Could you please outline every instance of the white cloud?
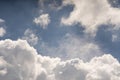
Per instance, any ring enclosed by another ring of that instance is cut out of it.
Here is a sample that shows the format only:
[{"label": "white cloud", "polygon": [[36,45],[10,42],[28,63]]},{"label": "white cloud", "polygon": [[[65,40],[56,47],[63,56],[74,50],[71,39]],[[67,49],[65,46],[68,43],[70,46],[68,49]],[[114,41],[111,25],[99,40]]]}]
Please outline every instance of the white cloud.
[{"label": "white cloud", "polygon": [[36,50],[32,47],[24,40],[20,40],[14,41],[7,39],[8,40],[4,40],[0,41],[0,80],[81,80],[79,79],[84,80],[120,80],[120,63],[112,56],[108,54],[104,54],[103,56],[97,57],[92,58],[89,62],[85,62],[82,60],[75,58],[77,59],[72,59],[64,61],[63,61],[59,58],[53,58],[42,56],[36,52]]},{"label": "white cloud", "polygon": [[50,19],[49,14],[43,14],[38,17],[34,19],[34,23],[41,26],[43,29],[46,29],[49,23],[50,23]]},{"label": "white cloud", "polygon": [[91,61],[86,63],[81,60],[77,59],[67,60],[69,61],[59,63],[55,69],[55,72],[56,80],[119,80],[120,78],[120,73],[119,68],[120,70],[120,65],[118,61],[110,55],[104,55],[100,57],[96,57],[91,60]]},{"label": "white cloud", "polygon": [[1,68],[0,70],[2,70],[6,69],[6,74],[2,75],[0,75],[0,80],[36,80],[34,79],[35,77],[35,68],[34,70],[35,66],[35,60],[36,62],[35,54],[37,54],[36,50],[29,46],[26,41],[19,40],[17,41],[6,40],[4,41],[0,41],[0,57],[2,57],[2,60],[0,59],[3,63],[4,64]]},{"label": "white cloud", "polygon": [[66,25],[73,25],[78,23],[82,24],[85,28],[85,32],[87,33],[91,33],[93,36],[97,34],[94,32],[96,32],[99,25],[103,24],[107,24],[109,23],[117,25],[115,26],[120,25],[120,10],[119,8],[115,8],[111,7],[111,6],[108,1],[109,0],[88,0],[90,1],[86,0],[63,0],[63,6],[72,5],[74,6],[73,10],[68,17],[62,17],[61,22],[62,23]]},{"label": "white cloud", "polygon": [[6,30],[3,28],[4,24],[5,21],[2,19],[0,19],[0,37],[2,37],[6,34]]},{"label": "white cloud", "polygon": [[35,45],[38,43],[38,38],[35,33],[31,30],[30,29],[26,29],[24,33],[24,37],[23,35],[22,39],[27,40],[29,44],[34,46]]},{"label": "white cloud", "polygon": [[3,67],[7,66],[7,64],[5,60],[1,57],[0,58],[0,75],[2,76],[6,74],[7,73],[7,69]]},{"label": "white cloud", "polygon": [[0,23],[4,23],[5,21],[2,19],[0,19]]},{"label": "white cloud", "polygon": [[6,34],[6,30],[2,27],[0,27],[0,37],[2,37]]}]

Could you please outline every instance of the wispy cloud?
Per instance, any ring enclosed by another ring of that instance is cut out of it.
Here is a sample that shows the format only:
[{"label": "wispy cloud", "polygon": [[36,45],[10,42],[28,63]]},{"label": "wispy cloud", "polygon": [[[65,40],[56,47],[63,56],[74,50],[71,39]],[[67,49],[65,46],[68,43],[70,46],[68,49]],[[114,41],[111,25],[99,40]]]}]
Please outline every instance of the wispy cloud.
[{"label": "wispy cloud", "polygon": [[39,45],[39,47],[40,51],[46,55],[51,56],[57,57],[61,57],[62,59],[66,59],[79,58],[85,61],[88,61],[92,58],[96,56],[99,56],[103,54],[105,52],[102,52],[101,48],[93,41],[88,40],[90,39],[84,38],[79,38],[79,37],[68,33],[68,34],[65,35],[62,39],[58,41],[58,46],[50,46],[46,43],[42,42],[44,44]]},{"label": "wispy cloud", "polygon": [[2,37],[6,34],[6,30],[2,27],[0,27],[0,37]]},{"label": "wispy cloud", "polygon": [[30,29],[26,29],[22,38],[23,40],[27,40],[29,44],[33,46],[37,44],[38,42],[38,38],[36,34],[34,33],[35,32]]}]

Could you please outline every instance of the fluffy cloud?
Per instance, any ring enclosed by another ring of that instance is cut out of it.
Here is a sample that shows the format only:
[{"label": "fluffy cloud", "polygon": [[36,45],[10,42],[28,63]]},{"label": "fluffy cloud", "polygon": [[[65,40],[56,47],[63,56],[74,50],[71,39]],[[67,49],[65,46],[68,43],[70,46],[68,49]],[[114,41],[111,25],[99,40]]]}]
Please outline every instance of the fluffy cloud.
[{"label": "fluffy cloud", "polygon": [[78,23],[82,24],[85,28],[85,32],[87,33],[91,33],[94,37],[96,30],[97,32],[98,27],[102,24],[106,24],[110,23],[116,25],[118,28],[119,26],[117,25],[120,25],[120,9],[118,8],[113,8],[108,1],[109,0],[88,0],[90,1],[86,0],[63,0],[63,6],[71,5],[75,6],[73,8],[73,10],[68,17],[64,17],[61,19],[61,23],[65,24],[66,25],[73,25]]},{"label": "fluffy cloud", "polygon": [[81,80],[79,79],[84,80],[119,80],[120,78],[120,73],[119,68],[120,70],[120,66],[119,62],[110,55],[104,55],[101,57],[96,57],[91,60],[91,61],[86,63],[81,60],[77,59],[67,60],[69,61],[59,63],[55,69],[55,72],[56,80]]},{"label": "fluffy cloud", "polygon": [[89,62],[85,62],[79,59],[72,59],[64,61],[63,61],[59,58],[52,58],[44,56],[42,56],[36,52],[36,50],[28,44],[25,40],[20,40],[14,41],[7,39],[9,40],[4,40],[0,41],[0,80],[81,80],[79,79],[84,80],[120,80],[120,63],[112,56],[108,54],[104,54],[103,56],[97,57],[92,58]]},{"label": "fluffy cloud", "polygon": [[34,23],[37,23],[35,24],[40,25],[43,29],[47,29],[46,28],[50,22],[50,19],[49,14],[43,14],[38,17],[34,19]]},{"label": "fluffy cloud", "polygon": [[2,37],[6,34],[6,30],[2,27],[0,27],[0,37]]},{"label": "fluffy cloud", "polygon": [[3,71],[5,72],[4,75],[0,75],[0,79],[3,80],[35,80],[35,75],[34,77],[35,71],[35,63],[36,65],[35,60],[36,62],[35,54],[37,54],[36,50],[29,46],[26,41],[19,40],[17,41],[6,40],[4,41],[0,41],[0,55],[1,59],[0,60],[2,61],[0,61],[2,65],[0,67],[0,72]]},{"label": "fluffy cloud", "polygon": [[35,45],[38,43],[38,38],[35,33],[31,30],[30,29],[26,29],[24,33],[24,36],[22,38],[23,40],[27,40],[29,44],[34,46]]}]

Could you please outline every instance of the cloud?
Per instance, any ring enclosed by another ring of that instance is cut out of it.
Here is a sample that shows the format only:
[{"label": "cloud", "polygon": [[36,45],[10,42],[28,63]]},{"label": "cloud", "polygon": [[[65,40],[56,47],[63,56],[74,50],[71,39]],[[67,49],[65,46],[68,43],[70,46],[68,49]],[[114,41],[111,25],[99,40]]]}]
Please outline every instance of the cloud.
[{"label": "cloud", "polygon": [[2,37],[6,34],[6,30],[3,28],[4,24],[5,21],[2,19],[0,19],[0,37]]},{"label": "cloud", "polygon": [[104,55],[100,57],[96,57],[91,60],[91,61],[86,63],[81,60],[77,59],[67,60],[69,61],[63,62],[61,62],[60,65],[59,63],[55,69],[56,80],[81,80],[79,79],[84,80],[119,80],[120,78],[120,72],[118,71],[120,66],[119,62],[114,58],[110,55]]},{"label": "cloud", "polygon": [[36,34],[30,29],[26,29],[24,33],[24,36],[22,38],[23,40],[27,40],[29,44],[34,46],[35,45],[38,43],[38,38]]},{"label": "cloud", "polygon": [[6,30],[2,27],[0,27],[0,37],[2,37],[6,34]]},{"label": "cloud", "polygon": [[50,23],[50,19],[49,14],[41,14],[40,16],[34,19],[34,23],[40,26],[44,29],[46,29],[49,23]]},{"label": "cloud", "polygon": [[102,52],[101,48],[93,41],[91,41],[88,39],[84,37],[82,38],[79,37],[68,33],[69,34],[67,34],[62,38],[60,38],[62,39],[58,41],[58,46],[50,46],[46,43],[42,42],[44,43],[39,47],[41,52],[44,53],[49,56],[56,57],[58,56],[62,58],[62,59],[66,59],[79,58],[83,60],[88,61],[92,58],[96,56],[99,56],[103,54],[105,52]]},{"label": "cloud", "polygon": [[51,58],[46,56],[42,56],[39,54],[38,54],[36,50],[32,47],[24,40],[20,40],[14,41],[8,39],[0,41],[0,80],[81,80],[79,79],[86,80],[119,80],[120,78],[120,64],[117,59],[115,59],[112,55],[108,54],[105,54],[101,56],[92,58],[90,61],[86,62],[83,61],[83,60],[76,58],[68,60],[63,61],[59,58]]},{"label": "cloud", "polygon": [[5,21],[2,19],[0,19],[0,23],[4,23]]},{"label": "cloud", "polygon": [[86,0],[63,0],[63,6],[71,5],[73,6],[73,10],[68,17],[62,17],[61,22],[62,24],[67,25],[72,25],[80,23],[83,27],[84,25],[85,31],[85,33],[91,33],[94,37],[96,34],[96,32],[99,26],[103,24],[110,24],[108,23],[115,25],[117,26],[115,27],[120,27],[117,25],[120,25],[120,9],[118,8],[116,8],[112,7],[108,1],[109,0],[88,0],[90,1]]},{"label": "cloud", "polygon": [[0,67],[0,72],[4,70],[6,70],[6,74],[2,75],[0,75],[0,79],[3,80],[35,80],[34,77],[35,79],[34,73],[35,75],[34,67],[35,69],[35,63],[36,59],[35,58],[35,54],[37,54],[36,50],[29,46],[29,44],[25,41],[20,40],[16,41],[8,40],[4,40],[6,41],[0,41],[0,57],[2,57],[2,60],[0,59],[3,64],[4,65]]},{"label": "cloud", "polygon": [[39,0],[39,6],[42,12],[44,12],[45,9],[48,8],[52,10],[60,10],[61,6],[61,2],[63,1],[52,0],[48,1],[50,0]]}]

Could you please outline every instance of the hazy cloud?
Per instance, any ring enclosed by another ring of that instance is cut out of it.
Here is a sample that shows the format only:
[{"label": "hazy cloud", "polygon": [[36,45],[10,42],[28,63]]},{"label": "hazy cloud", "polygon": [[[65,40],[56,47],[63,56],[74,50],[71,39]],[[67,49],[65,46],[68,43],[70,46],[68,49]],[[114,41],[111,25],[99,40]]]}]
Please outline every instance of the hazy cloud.
[{"label": "hazy cloud", "polygon": [[95,43],[93,42],[95,41],[90,41],[90,40],[84,37],[85,38],[81,38],[77,36],[71,34],[67,34],[62,38],[60,38],[62,39],[58,41],[58,46],[50,46],[46,44],[48,43],[43,43],[42,46],[41,44],[39,48],[40,48],[42,52],[49,56],[56,57],[58,56],[62,58],[62,59],[66,59],[79,58],[83,60],[87,61],[94,57],[94,56],[98,56],[103,54],[103,53],[100,47]]},{"label": "hazy cloud", "polygon": [[4,23],[5,21],[2,19],[0,19],[0,23]]},{"label": "hazy cloud", "polygon": [[6,30],[3,28],[4,24],[5,21],[2,19],[0,19],[0,37],[2,37],[6,34]]},{"label": "hazy cloud", "polygon": [[6,30],[2,27],[0,27],[0,37],[2,37],[6,34]]},{"label": "hazy cloud", "polygon": [[22,38],[23,40],[27,40],[29,44],[34,46],[35,45],[38,43],[38,38],[36,34],[30,29],[26,29]]}]

